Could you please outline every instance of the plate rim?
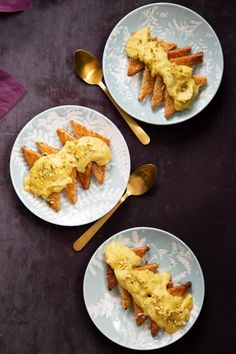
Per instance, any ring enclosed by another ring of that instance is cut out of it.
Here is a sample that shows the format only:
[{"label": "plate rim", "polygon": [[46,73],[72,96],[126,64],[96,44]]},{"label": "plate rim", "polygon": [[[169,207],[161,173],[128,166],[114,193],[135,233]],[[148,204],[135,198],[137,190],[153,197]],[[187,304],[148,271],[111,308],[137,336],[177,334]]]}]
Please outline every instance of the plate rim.
[{"label": "plate rim", "polygon": [[[191,329],[196,322],[199,317],[204,304],[205,294],[206,289],[204,275],[200,264],[195,254],[189,246],[181,239],[168,231],[158,228],[146,226],[139,226],[137,227],[133,227],[126,229],[120,231],[107,238],[99,247],[95,250],[90,258],[84,273],[83,284],[83,298],[86,310],[91,320],[97,329],[107,338],[114,343],[115,343],[124,348],[141,351],[148,350],[155,350],[163,348],[172,344],[184,337]],[[198,267],[199,273],[201,280],[202,287],[201,302],[199,305],[199,310],[197,316],[194,320],[191,325],[186,331],[183,335],[177,338],[173,341],[157,347],[151,348],[136,348],[129,346],[124,345],[113,339],[109,336],[101,329],[98,326],[90,314],[88,308],[86,301],[85,290],[86,286],[85,285],[87,276],[89,271],[89,267],[91,263],[94,256],[108,243],[113,239],[119,235],[121,235],[127,232],[137,231],[135,230],[149,230],[165,234],[179,242],[189,251],[194,258]]]},{"label": "plate rim", "polygon": [[121,108],[128,114],[139,121],[144,123],[159,126],[171,126],[177,124],[183,123],[195,117],[200,115],[200,114],[211,102],[215,96],[218,91],[221,84],[224,72],[224,56],[222,46],[220,41],[215,31],[211,25],[199,14],[195,11],[185,6],[178,4],[174,3],[162,2],[158,3],[156,2],[154,3],[146,4],[134,9],[121,18],[113,28],[108,36],[104,47],[102,59],[102,64],[105,82],[112,97],[114,101],[115,100],[111,91],[110,92],[109,84],[107,79],[106,70],[104,69],[105,65],[105,52],[108,46],[108,43],[113,32],[122,22],[124,20],[134,13],[140,10],[148,7],[159,6],[164,6],[162,5],[173,7],[181,8],[188,11],[194,15],[200,18],[206,25],[210,27],[215,36],[220,51],[222,62],[222,69],[220,79],[217,86],[210,99],[205,106],[200,108],[195,114],[189,117],[179,118],[175,120],[170,119],[162,122],[152,122],[146,121],[139,117],[128,109]]},{"label": "plate rim", "polygon": [[[26,208],[27,210],[40,219],[51,224],[59,226],[71,227],[80,226],[86,225],[93,222],[97,220],[111,210],[117,202],[113,205],[111,207],[106,213],[97,218],[93,218],[89,221],[85,223],[68,224],[64,222],[61,222],[47,219],[30,208],[28,206],[24,199],[19,195],[17,187],[16,187],[13,175],[13,155],[15,146],[18,140],[27,128],[32,122],[32,121],[37,119],[42,114],[58,109],[65,108],[81,108],[92,112],[101,115],[105,121],[109,122],[115,129],[120,136],[123,141],[126,148],[129,159],[128,158],[128,163],[129,171],[128,176],[130,175],[131,169],[131,158],[129,150],[128,145],[123,135],[116,125],[107,117],[102,113],[96,110],[86,106],[71,104],[66,104],[64,105],[60,105],[51,107],[40,112],[28,120],[26,124],[21,128],[19,132],[16,136],[13,144],[11,150],[9,162],[10,177],[12,185],[17,196]],[[122,194],[123,195],[125,188]],[[128,178],[127,181],[128,184]]]}]

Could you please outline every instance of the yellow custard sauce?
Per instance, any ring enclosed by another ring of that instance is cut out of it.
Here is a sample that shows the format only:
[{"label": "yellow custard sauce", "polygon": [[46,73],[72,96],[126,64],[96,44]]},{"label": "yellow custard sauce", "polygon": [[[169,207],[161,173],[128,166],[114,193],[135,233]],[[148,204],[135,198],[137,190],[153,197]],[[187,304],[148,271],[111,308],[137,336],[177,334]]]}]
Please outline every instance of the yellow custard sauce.
[{"label": "yellow custard sauce", "polygon": [[125,49],[127,56],[133,59],[138,59],[147,65],[150,70],[152,77],[154,77],[159,74],[162,77],[169,95],[173,98],[175,110],[180,111],[189,107],[194,99],[198,94],[199,88],[192,77],[192,68],[185,65],[177,65],[176,63],[168,61],[168,56],[166,52],[156,40],[152,40],[150,36],[150,28],[145,27],[132,34],[129,38],[126,44]]},{"label": "yellow custard sauce", "polygon": [[73,168],[76,168],[78,172],[84,172],[86,167],[91,161],[95,162],[100,166],[107,164],[111,158],[111,152],[107,144],[100,139],[95,137],[82,137],[76,140],[66,142],[66,143],[59,152],[40,157],[34,164],[24,181],[24,185],[25,191],[33,193],[37,197],[41,197],[46,200],[52,192],[61,192],[72,180],[70,176]]},{"label": "yellow custard sauce", "polygon": [[106,263],[110,265],[114,270],[118,283],[130,293],[135,303],[143,309],[144,314],[150,317],[153,321],[157,323],[159,327],[163,328],[169,333],[173,333],[180,329],[189,319],[193,303],[192,295],[189,292],[182,296],[174,296],[169,293],[167,289],[167,285],[171,279],[171,275],[166,272],[162,272],[154,273],[149,270],[138,270],[133,267],[141,265],[141,257],[137,256],[132,250],[122,244],[113,242],[108,245],[105,250],[105,257]]}]

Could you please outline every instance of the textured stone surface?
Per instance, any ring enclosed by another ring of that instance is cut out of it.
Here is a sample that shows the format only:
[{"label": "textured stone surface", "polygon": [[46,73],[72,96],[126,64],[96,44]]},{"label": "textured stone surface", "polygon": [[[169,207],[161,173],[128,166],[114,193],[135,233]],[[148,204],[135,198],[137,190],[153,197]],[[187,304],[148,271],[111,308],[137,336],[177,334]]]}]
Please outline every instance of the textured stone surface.
[{"label": "textured stone surface", "polygon": [[[141,145],[99,88],[83,84],[75,74],[72,61],[72,52],[80,47],[89,50],[101,60],[106,39],[117,22],[130,11],[149,2],[138,0],[123,1],[67,0],[35,0],[31,9],[17,14],[0,14],[0,67],[15,76],[29,90],[23,98],[0,122],[0,157],[1,161],[0,192],[1,223],[0,228],[0,354],[70,354],[75,353],[86,354],[130,352],[109,341],[95,328],[86,311],[83,300],[82,288],[84,272],[91,255],[104,240],[120,230],[136,226],[152,226],[174,233],[189,245],[201,263],[206,283],[206,296],[202,312],[197,322],[188,334],[172,346],[162,349],[163,354],[175,352],[198,354],[232,352],[236,327],[234,318],[235,298],[231,285],[235,278],[235,266],[233,262],[236,250],[235,231],[236,192],[235,169],[236,158],[235,85],[235,1],[177,1],[199,13],[212,25],[222,44],[225,60],[225,69],[222,84],[215,98],[199,116],[181,125],[162,127],[141,124],[152,138],[151,144],[146,147]],[[48,108],[63,104],[79,104],[98,110],[110,118],[122,132],[129,146],[133,168],[147,162],[154,162],[159,168],[158,184],[147,195],[135,199],[129,198],[97,234],[96,238],[79,254],[74,253],[71,246],[77,235],[86,230],[88,226],[68,228],[59,227],[46,223],[30,213],[18,199],[11,184],[9,173],[9,159],[12,146],[19,131],[34,115]]]}]

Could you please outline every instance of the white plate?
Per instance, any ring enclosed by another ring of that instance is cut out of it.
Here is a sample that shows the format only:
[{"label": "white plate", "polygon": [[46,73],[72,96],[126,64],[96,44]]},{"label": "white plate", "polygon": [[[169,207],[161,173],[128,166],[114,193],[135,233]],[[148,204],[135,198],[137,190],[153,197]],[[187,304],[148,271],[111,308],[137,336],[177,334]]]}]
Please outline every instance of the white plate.
[{"label": "white plate", "polygon": [[[175,236],[162,230],[146,227],[139,227],[122,231],[106,240],[97,250],[92,257],[87,267],[84,278],[84,288],[83,288],[85,304],[90,317],[99,330],[111,340],[120,345],[131,349],[144,350],[157,349],[168,345],[176,341],[188,332],[196,320],[201,310],[203,302],[205,289],[202,271],[199,262],[193,253],[185,243]],[[147,243],[150,247],[146,261],[160,263],[159,271],[166,271],[172,274],[173,281],[178,282],[192,281],[192,286],[191,291],[193,298],[193,307],[191,311],[190,319],[183,328],[173,334],[169,334],[161,330],[155,338],[151,337],[148,320],[140,327],[137,328],[132,310],[125,311],[121,308],[120,297],[116,288],[108,292],[106,282],[105,275],[104,248],[111,242],[119,242],[131,247],[136,247]]]},{"label": "white plate", "polygon": [[[69,105],[52,108],[40,113],[26,124],[19,134],[13,146],[10,161],[10,172],[13,185],[17,194],[26,207],[33,213],[44,220],[58,225],[69,226],[76,226],[89,223],[101,217],[109,211],[118,201],[124,192],[126,188],[130,172],[130,157],[127,145],[123,137],[118,129],[110,120],[100,113],[91,109],[85,107]],[[57,213],[47,205],[45,201],[39,198],[34,198],[32,194],[24,191],[23,184],[23,180],[29,170],[20,148],[25,145],[30,148],[36,150],[35,141],[41,140],[48,144],[56,147],[60,146],[59,139],[56,133],[56,129],[60,127],[71,132],[69,120],[72,119],[103,135],[111,140],[111,147],[112,158],[106,168],[106,175],[104,185],[99,185],[93,178],[89,190],[84,190],[78,186],[78,202],[73,206],[61,192],[61,211]]]},{"label": "white plate", "polygon": [[[220,43],[216,34],[209,24],[199,15],[195,12],[185,7],[179,5],[168,3],[154,3],[138,8],[127,15],[116,25],[109,36],[105,46],[103,57],[103,67],[105,82],[114,100],[128,113],[132,116],[141,121],[153,124],[162,125],[168,125],[182,122],[196,115],[204,109],[212,99],[216,93],[220,84],[223,72],[223,55]],[[200,94],[189,109],[179,112],[175,112],[172,118],[167,120],[164,116],[164,107],[152,110],[149,99],[144,102],[139,102],[137,98],[141,82],[141,78],[140,73],[130,77],[127,76],[127,68],[128,60],[124,50],[126,42],[131,33],[136,31],[146,26],[150,26],[152,35],[168,41],[177,43],[177,47],[183,47],[188,45],[192,46],[192,52],[204,51],[204,63],[196,66],[195,72],[207,76],[208,80],[207,86],[200,90]]]}]

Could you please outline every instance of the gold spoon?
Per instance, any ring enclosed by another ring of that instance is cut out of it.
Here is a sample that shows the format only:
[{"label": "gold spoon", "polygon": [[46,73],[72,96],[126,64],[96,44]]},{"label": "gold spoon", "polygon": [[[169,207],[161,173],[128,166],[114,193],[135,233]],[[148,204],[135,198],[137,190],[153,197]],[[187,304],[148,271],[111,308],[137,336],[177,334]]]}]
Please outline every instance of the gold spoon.
[{"label": "gold spoon", "polygon": [[77,73],[80,78],[88,84],[97,85],[102,89],[117,109],[131,129],[140,141],[142,144],[146,145],[150,143],[150,138],[142,128],[138,124],[135,120],[120,108],[113,99],[109,92],[107,88],[102,81],[103,77],[102,67],[96,58],[90,53],[81,49],[79,49],[74,52],[74,65]]},{"label": "gold spoon", "polygon": [[124,194],[118,202],[110,211],[97,221],[84,233],[74,242],[73,247],[75,251],[80,251],[103,225],[111,216],[126,199],[130,196],[138,196],[143,194],[147,192],[153,185],[156,179],[157,173],[157,167],[153,164],[146,164],[141,166],[131,173],[127,186],[126,192]]}]

